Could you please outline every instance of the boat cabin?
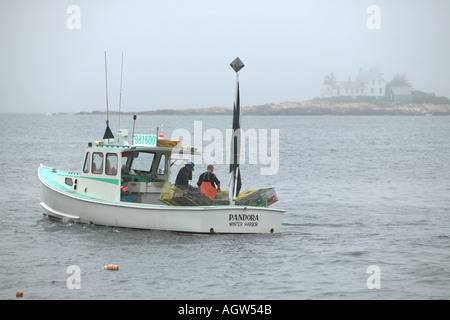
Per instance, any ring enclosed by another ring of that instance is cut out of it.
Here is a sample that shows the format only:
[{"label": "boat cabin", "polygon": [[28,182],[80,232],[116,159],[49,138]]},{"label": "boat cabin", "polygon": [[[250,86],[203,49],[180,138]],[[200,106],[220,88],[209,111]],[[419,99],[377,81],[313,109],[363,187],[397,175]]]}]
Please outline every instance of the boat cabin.
[{"label": "boat cabin", "polygon": [[159,199],[162,188],[170,186],[170,170],[172,151],[177,150],[178,155],[181,149],[178,144],[172,144],[162,147],[156,146],[152,147],[144,146],[129,146],[111,145],[100,142],[90,143],[86,150],[80,177],[76,183],[75,192],[89,197],[113,201],[122,201],[140,203],[164,205]]}]

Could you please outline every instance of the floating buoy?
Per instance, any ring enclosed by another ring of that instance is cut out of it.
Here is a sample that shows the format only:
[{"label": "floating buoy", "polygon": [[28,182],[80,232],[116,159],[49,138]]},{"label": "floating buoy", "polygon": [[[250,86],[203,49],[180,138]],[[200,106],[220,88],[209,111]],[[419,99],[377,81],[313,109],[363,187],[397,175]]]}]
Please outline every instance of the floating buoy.
[{"label": "floating buoy", "polygon": [[103,267],[104,270],[118,271],[119,267],[118,265],[111,264],[107,264],[109,265]]},{"label": "floating buoy", "polygon": [[16,294],[17,299],[18,298],[22,298],[23,296],[23,292],[21,291],[17,291]]}]

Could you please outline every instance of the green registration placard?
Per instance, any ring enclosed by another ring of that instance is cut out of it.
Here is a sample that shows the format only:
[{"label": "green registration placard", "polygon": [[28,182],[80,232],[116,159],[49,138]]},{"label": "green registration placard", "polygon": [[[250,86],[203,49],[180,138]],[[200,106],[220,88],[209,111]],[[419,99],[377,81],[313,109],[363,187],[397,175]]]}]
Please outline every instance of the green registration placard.
[{"label": "green registration placard", "polygon": [[157,146],[156,135],[142,134],[135,134],[134,137],[133,141],[133,145],[138,146],[156,147]]}]

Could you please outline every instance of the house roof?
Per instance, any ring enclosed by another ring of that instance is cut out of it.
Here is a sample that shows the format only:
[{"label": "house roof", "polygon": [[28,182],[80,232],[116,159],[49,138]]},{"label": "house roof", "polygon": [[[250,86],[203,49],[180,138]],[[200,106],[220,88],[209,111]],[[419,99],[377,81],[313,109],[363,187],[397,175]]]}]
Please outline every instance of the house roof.
[{"label": "house roof", "polygon": [[356,81],[339,81],[338,83],[340,88],[349,89],[364,89],[364,85],[362,82]]},{"label": "house roof", "polygon": [[382,74],[377,71],[373,70],[369,71],[361,72],[357,77],[357,81],[359,81],[365,83],[369,82],[372,80],[381,80],[385,82],[386,82],[383,77]]}]

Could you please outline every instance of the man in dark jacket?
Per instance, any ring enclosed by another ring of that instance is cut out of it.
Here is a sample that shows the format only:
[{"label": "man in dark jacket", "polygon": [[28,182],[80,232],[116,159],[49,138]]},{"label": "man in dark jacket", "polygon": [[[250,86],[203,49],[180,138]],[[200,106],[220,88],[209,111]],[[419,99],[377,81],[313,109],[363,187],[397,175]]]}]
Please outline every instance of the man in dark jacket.
[{"label": "man in dark jacket", "polygon": [[194,166],[196,165],[192,162],[188,162],[190,163],[185,164],[185,166],[179,170],[179,171],[176,178],[175,185],[176,186],[181,189],[185,189],[189,187],[189,180],[192,180],[192,171],[194,171]]},{"label": "man in dark jacket", "polygon": [[217,178],[215,174],[213,173],[214,169],[213,165],[208,165],[207,170],[207,171],[201,174],[197,183],[199,187],[201,192],[207,196],[212,199],[216,199],[216,184],[217,186],[217,190],[220,190],[220,182]]}]

